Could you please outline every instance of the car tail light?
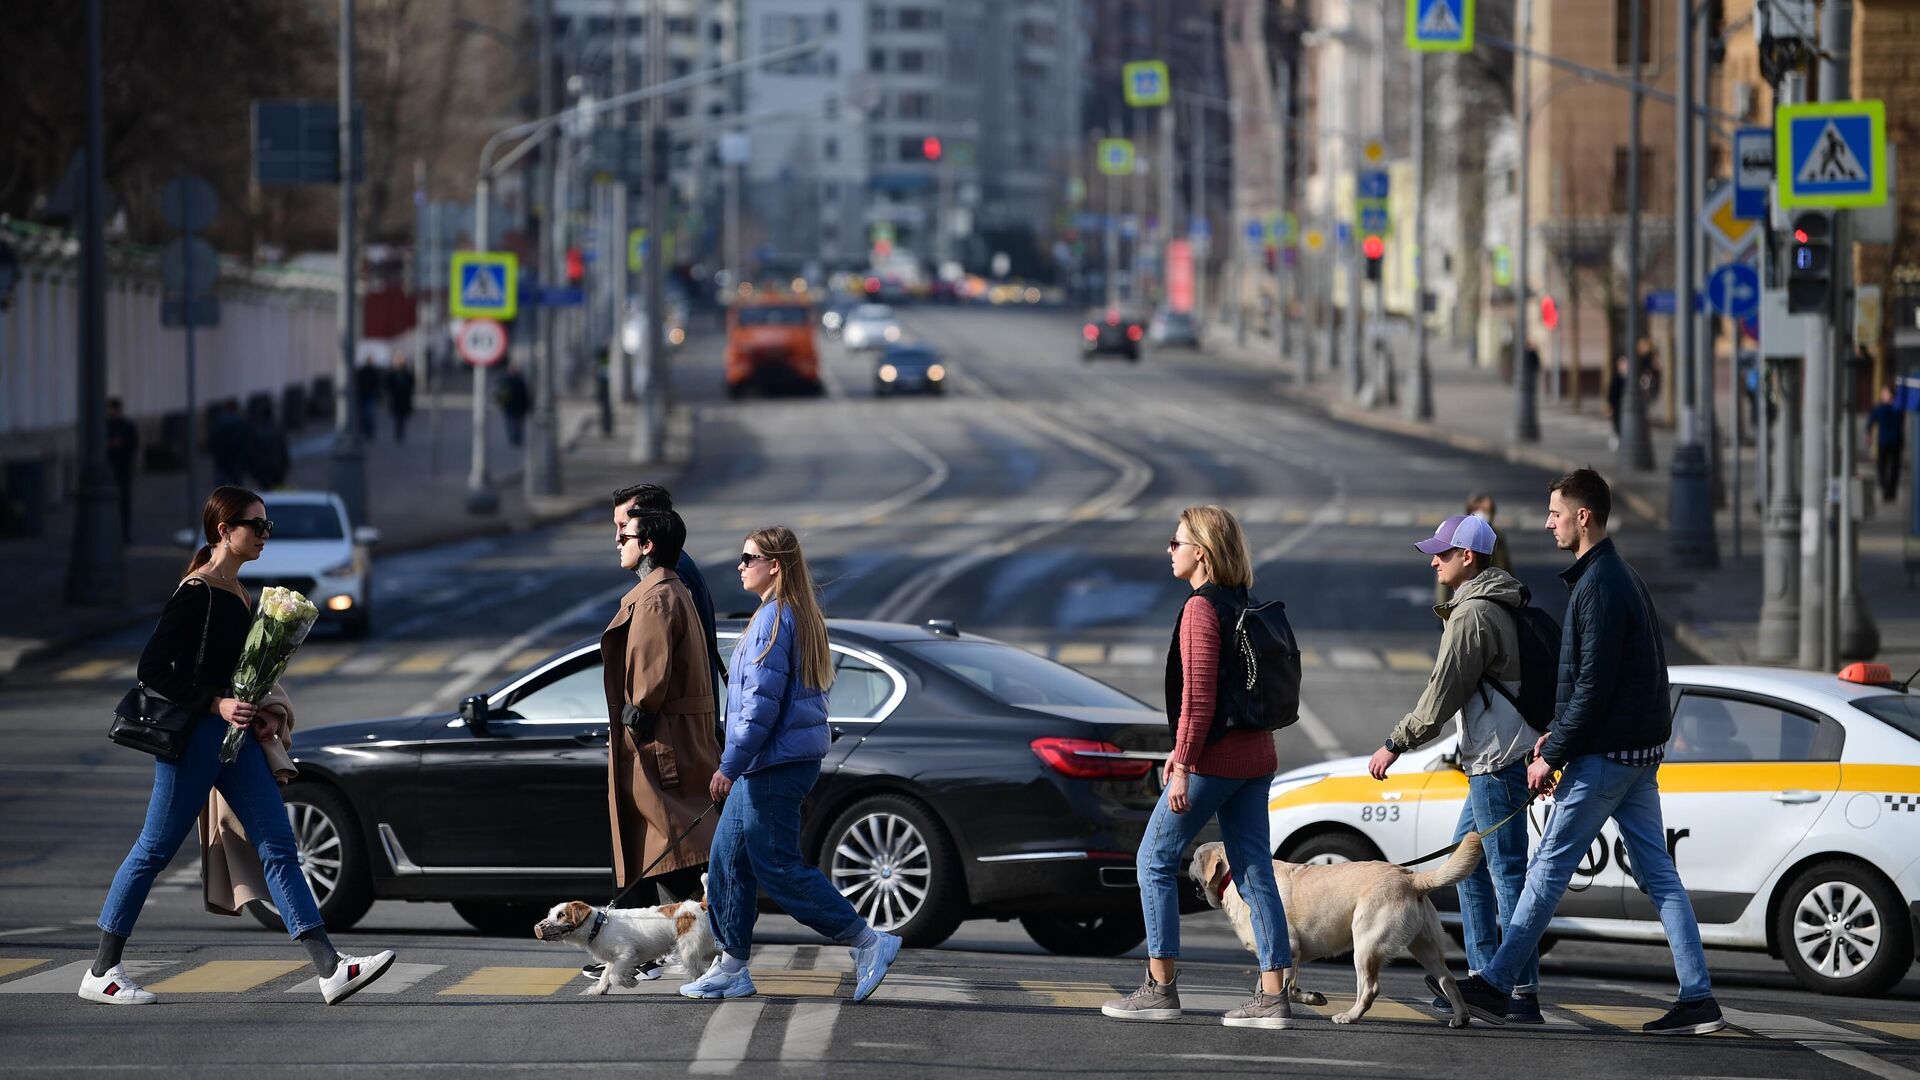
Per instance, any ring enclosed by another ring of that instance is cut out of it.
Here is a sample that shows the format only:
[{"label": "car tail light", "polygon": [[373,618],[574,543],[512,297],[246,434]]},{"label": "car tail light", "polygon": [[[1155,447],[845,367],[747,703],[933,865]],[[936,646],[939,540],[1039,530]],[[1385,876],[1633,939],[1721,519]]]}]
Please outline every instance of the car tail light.
[{"label": "car tail light", "polygon": [[1083,328],[1083,336],[1086,340],[1091,341],[1097,340],[1099,333],[1098,327],[1092,323],[1088,323]]},{"label": "car tail light", "polygon": [[1137,341],[1141,340],[1143,334],[1143,330],[1138,324],[1128,326],[1126,334],[1130,341]]},{"label": "car tail light", "polygon": [[1053,770],[1063,775],[1079,779],[1136,779],[1146,776],[1155,764],[1151,760],[1127,757],[1121,747],[1107,741],[1073,738],[1048,737],[1033,740],[1030,744],[1033,751]]}]

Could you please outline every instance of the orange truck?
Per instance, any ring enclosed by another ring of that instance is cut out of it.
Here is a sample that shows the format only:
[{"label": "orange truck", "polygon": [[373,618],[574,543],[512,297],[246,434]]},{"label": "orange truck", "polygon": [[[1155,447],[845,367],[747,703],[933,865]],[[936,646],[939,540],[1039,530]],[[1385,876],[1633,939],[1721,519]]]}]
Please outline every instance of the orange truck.
[{"label": "orange truck", "polygon": [[755,389],[769,393],[821,394],[824,390],[820,378],[812,308],[806,300],[795,296],[774,296],[735,304],[729,311],[725,361],[727,392],[736,399]]}]

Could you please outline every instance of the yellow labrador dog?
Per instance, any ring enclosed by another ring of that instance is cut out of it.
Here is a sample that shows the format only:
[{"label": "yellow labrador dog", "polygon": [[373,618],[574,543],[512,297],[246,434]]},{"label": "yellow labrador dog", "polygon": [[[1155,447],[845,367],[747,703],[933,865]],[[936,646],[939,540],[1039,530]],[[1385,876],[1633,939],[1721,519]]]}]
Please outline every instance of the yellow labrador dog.
[{"label": "yellow labrador dog", "polygon": [[[1273,869],[1286,916],[1294,969],[1289,973],[1287,991],[1292,1001],[1324,1005],[1324,996],[1301,989],[1294,983],[1299,964],[1353,951],[1357,981],[1353,1007],[1333,1017],[1334,1023],[1353,1024],[1367,1012],[1378,994],[1378,973],[1387,959],[1404,951],[1412,955],[1440,984],[1454,1011],[1448,1026],[1458,1028],[1467,1025],[1469,1013],[1444,960],[1442,925],[1428,893],[1469,877],[1482,855],[1479,833],[1469,832],[1447,861],[1432,871],[1416,872],[1381,860],[1324,865],[1294,864],[1274,859]],[[1243,946],[1254,952],[1250,911],[1233,883],[1222,843],[1214,842],[1197,848],[1189,871],[1212,907],[1224,909]]]}]

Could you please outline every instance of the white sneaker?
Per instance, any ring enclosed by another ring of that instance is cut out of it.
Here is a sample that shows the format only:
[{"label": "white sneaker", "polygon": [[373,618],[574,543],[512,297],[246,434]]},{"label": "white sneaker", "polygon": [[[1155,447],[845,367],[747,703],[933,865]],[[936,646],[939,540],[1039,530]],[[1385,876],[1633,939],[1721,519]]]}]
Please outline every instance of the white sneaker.
[{"label": "white sneaker", "polygon": [[635,976],[637,981],[655,981],[661,978],[665,972],[664,966],[658,960],[641,965],[637,970]]},{"label": "white sneaker", "polygon": [[117,964],[102,975],[94,976],[90,969],[84,972],[78,995],[81,999],[112,1004],[136,1005],[153,1003],[158,996],[143,988],[129,977],[122,965]]},{"label": "white sneaker", "polygon": [[385,950],[367,957],[339,956],[334,975],[320,979],[320,988],[326,1003],[330,1005],[340,1003],[379,978],[389,969],[396,957],[393,950]]}]

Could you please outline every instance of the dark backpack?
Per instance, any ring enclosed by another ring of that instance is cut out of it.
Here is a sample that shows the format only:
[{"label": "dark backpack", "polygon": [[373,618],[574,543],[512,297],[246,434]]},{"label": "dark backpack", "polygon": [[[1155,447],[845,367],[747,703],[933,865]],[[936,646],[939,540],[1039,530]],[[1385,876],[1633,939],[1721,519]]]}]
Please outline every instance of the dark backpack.
[{"label": "dark backpack", "polygon": [[1296,723],[1300,714],[1301,654],[1281,601],[1242,606],[1234,620],[1231,640],[1222,643],[1227,652],[1220,690],[1220,715],[1229,729],[1275,731]]},{"label": "dark backpack", "polygon": [[1500,681],[1483,675],[1480,681],[1510,702],[1529,726],[1544,733],[1551,727],[1556,705],[1561,628],[1553,616],[1523,599],[1522,607],[1506,608],[1513,620],[1518,640],[1521,674],[1519,694],[1515,695]]}]

